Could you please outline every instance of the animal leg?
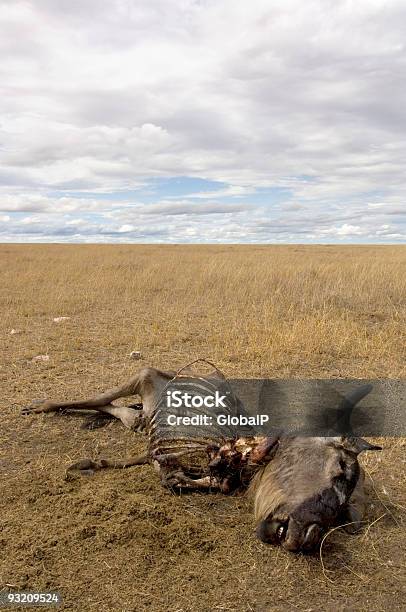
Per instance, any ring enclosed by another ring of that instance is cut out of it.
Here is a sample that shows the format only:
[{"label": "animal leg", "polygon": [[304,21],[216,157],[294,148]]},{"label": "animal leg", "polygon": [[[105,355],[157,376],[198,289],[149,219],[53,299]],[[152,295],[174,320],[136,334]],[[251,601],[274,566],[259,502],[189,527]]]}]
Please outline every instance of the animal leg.
[{"label": "animal leg", "polygon": [[[125,426],[134,429],[142,423],[142,418],[149,417],[155,405],[156,398],[167,382],[173,377],[174,373],[160,371],[153,368],[145,367],[124,384],[88,399],[71,401],[56,402],[48,400],[35,401],[29,406],[23,410],[23,414],[57,412],[61,410],[81,410],[92,409],[109,414],[121,420]],[[120,407],[112,405],[113,400],[127,396],[138,395],[142,398],[143,406],[143,412],[130,407]]]},{"label": "animal leg", "polygon": [[122,469],[134,466],[135,465],[143,465],[149,463],[149,457],[147,451],[135,457],[122,460],[112,460],[102,459],[97,462],[90,459],[83,459],[70,465],[67,469],[67,473],[76,471],[85,474],[91,474],[102,469],[110,468],[117,469]]},{"label": "animal leg", "polygon": [[161,474],[161,481],[163,485],[173,489],[186,488],[191,490],[195,489],[201,490],[218,489],[219,487],[218,483],[209,476],[197,479],[188,478],[181,470],[167,474]]}]

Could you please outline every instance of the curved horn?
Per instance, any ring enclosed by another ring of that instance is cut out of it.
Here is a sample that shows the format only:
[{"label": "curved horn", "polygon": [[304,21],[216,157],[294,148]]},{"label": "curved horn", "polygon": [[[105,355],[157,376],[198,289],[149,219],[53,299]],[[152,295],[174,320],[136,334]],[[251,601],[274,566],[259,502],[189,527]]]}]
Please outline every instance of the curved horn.
[{"label": "curved horn", "polygon": [[353,409],[362,399],[372,391],[373,387],[371,384],[365,384],[355,389],[343,398],[337,409],[338,416],[337,423],[341,432],[342,433],[349,432],[350,428],[350,420]]},{"label": "curved horn", "polygon": [[357,388],[343,398],[337,410],[344,411],[351,411],[355,406],[358,403],[367,395],[372,391],[373,387],[371,384],[366,384]]},{"label": "curved horn", "polygon": [[[360,402],[363,398],[371,392],[374,387],[370,384],[366,384],[359,387],[353,391],[343,399],[339,407],[342,416],[339,420],[341,427],[346,429],[348,435],[350,428],[350,419],[352,411],[356,404]],[[349,436],[345,436],[345,444],[358,454],[364,451],[373,450],[381,451],[382,447],[378,445],[372,444],[362,438]]]}]

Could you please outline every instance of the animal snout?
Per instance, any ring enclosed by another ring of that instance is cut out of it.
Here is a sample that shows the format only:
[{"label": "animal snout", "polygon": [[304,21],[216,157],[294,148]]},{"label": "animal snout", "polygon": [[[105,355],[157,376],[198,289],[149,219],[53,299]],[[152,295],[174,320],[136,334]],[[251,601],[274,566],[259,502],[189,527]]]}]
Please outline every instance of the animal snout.
[{"label": "animal snout", "polygon": [[258,538],[265,543],[276,545],[280,545],[287,550],[291,552],[300,552],[309,553],[315,551],[319,546],[324,533],[323,528],[317,523],[312,523],[308,525],[301,525],[290,517],[287,520],[269,519],[261,521],[257,527],[256,533]]},{"label": "animal snout", "polygon": [[256,532],[257,537],[263,542],[265,543],[277,545],[282,543],[286,536],[288,521],[284,521],[276,519],[271,520],[267,519],[260,522],[257,527]]},{"label": "animal snout", "polygon": [[286,537],[282,543],[282,546],[287,550],[294,552],[300,552],[309,553],[314,551],[319,547],[324,531],[319,524],[315,523],[305,526],[300,526],[294,525],[294,521],[290,521],[292,524],[288,530]]}]

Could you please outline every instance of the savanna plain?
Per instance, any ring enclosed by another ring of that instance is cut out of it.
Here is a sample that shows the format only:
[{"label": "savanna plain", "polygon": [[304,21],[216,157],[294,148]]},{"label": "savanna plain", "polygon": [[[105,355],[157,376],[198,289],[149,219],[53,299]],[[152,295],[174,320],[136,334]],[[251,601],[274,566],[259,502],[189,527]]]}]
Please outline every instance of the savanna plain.
[{"label": "savanna plain", "polygon": [[[223,610],[234,611],[405,610],[406,597],[406,487],[405,438],[378,439],[385,450],[362,457],[368,480],[368,505],[365,525],[359,534],[351,536],[338,528],[325,539],[321,555],[297,556],[257,541],[249,501],[243,497],[193,493],[177,496],[162,488],[151,466],[98,472],[94,476],[65,480],[65,469],[70,463],[84,457],[124,458],[145,449],[145,436],[125,430],[119,421],[93,431],[80,428],[85,417],[66,414],[21,416],[21,410],[35,399],[84,398],[121,383],[144,365],[174,370],[200,356],[212,360],[228,377],[305,378],[405,378],[406,248],[402,246],[331,246],[43,245],[0,245],[1,428],[0,433],[0,589],[58,591],[64,596],[62,609],[89,612],[150,610],[174,612]],[[142,360],[130,360],[130,351],[141,351]]]}]

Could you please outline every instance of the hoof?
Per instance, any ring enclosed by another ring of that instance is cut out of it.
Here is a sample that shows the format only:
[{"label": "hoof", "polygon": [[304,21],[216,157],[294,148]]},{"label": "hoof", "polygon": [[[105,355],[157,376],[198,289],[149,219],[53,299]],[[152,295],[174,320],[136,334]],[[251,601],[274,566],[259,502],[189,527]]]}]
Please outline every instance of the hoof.
[{"label": "hoof", "polygon": [[136,410],[143,410],[143,404],[141,403],[136,403],[128,405],[128,407],[133,409]]},{"label": "hoof", "polygon": [[110,415],[106,414],[98,414],[89,416],[81,425],[81,429],[91,430],[90,431],[101,428],[109,424],[115,418]]},{"label": "hoof", "polygon": [[72,464],[67,468],[67,472],[74,471],[79,471],[83,473],[88,471],[92,471],[92,473],[97,470],[101,469],[101,467],[98,463],[93,461],[90,459],[83,459],[79,461]]},{"label": "hoof", "polygon": [[48,410],[46,410],[49,404],[47,400],[43,399],[44,400],[35,400],[28,406],[24,407],[21,411],[21,413],[23,416],[31,414],[38,413],[46,412]]},{"label": "hoof", "polygon": [[88,469],[89,470],[72,471],[68,471],[66,472],[64,480],[67,482],[71,482],[79,479],[83,476],[91,476],[95,474],[94,470]]},{"label": "hoof", "polygon": [[147,430],[148,420],[144,415],[138,415],[134,420],[134,421],[131,427],[131,430],[137,433],[141,433],[146,431]]}]

